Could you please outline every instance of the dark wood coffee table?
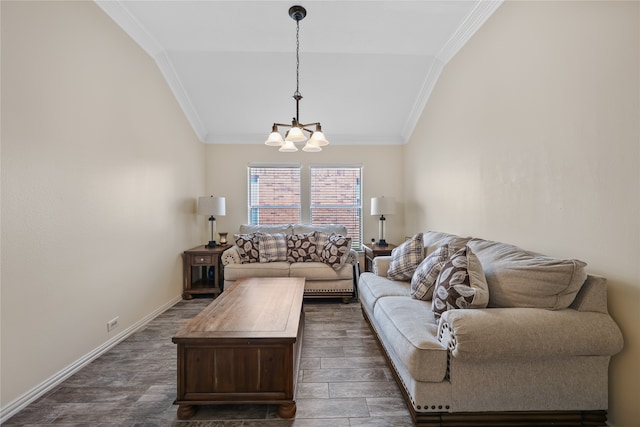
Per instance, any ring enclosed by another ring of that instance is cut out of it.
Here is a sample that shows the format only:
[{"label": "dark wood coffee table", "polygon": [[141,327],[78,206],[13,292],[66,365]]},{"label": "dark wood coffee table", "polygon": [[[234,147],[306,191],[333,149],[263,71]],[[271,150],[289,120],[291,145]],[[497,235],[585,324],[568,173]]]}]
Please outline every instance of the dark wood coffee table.
[{"label": "dark wood coffee table", "polygon": [[293,418],[296,411],[295,396],[304,322],[303,299],[305,278],[250,278],[238,281],[229,287],[205,309],[188,323],[172,340],[177,345],[178,361],[177,397],[175,404],[179,405],[177,415],[179,419],[188,419],[195,414],[197,405],[226,404],[279,404],[278,415],[283,418]]}]

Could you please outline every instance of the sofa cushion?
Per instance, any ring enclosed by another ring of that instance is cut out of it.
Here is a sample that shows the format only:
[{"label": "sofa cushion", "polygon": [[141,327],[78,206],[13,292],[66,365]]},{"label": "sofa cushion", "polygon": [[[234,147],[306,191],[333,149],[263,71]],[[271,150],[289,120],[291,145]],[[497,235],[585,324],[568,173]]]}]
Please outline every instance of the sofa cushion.
[{"label": "sofa cushion", "polygon": [[325,233],[328,235],[334,233],[340,235],[347,236],[348,232],[346,226],[334,224],[330,225],[320,225],[298,224],[294,224],[293,227],[293,234],[297,234],[308,233],[316,231]]},{"label": "sofa cushion", "polygon": [[410,239],[406,241],[399,246],[393,249],[391,255],[392,258],[386,276],[393,280],[403,280],[410,281],[416,269],[424,257],[423,233],[418,233]]},{"label": "sofa cushion", "polygon": [[377,300],[385,296],[399,296],[410,297],[410,287],[407,282],[399,281],[393,281],[370,272],[365,272],[360,275],[358,282],[358,295],[363,307],[367,312],[371,313]]},{"label": "sofa cushion", "polygon": [[239,234],[234,234],[234,238],[237,249],[243,263],[255,263],[259,262],[259,233],[250,233],[246,234],[243,233]]},{"label": "sofa cushion", "polygon": [[433,295],[432,306],[434,317],[438,320],[445,311],[453,309],[480,308],[485,308],[489,300],[488,286],[483,271],[482,266],[472,250],[465,246],[456,252],[444,265],[437,279]]},{"label": "sofa cushion", "polygon": [[411,296],[416,299],[425,300],[431,300],[435,283],[444,265],[449,259],[453,252],[449,245],[445,244],[429,254],[419,265],[413,275],[411,282]]},{"label": "sofa cushion", "polygon": [[256,233],[259,232],[270,234],[278,233],[293,234],[293,225],[289,224],[260,225],[248,224],[244,224],[239,227],[239,233],[242,234]]},{"label": "sofa cushion", "polygon": [[230,264],[224,267],[224,273],[225,281],[234,281],[242,278],[253,277],[288,277],[290,265],[288,262],[273,262],[271,263],[261,263],[239,264]]},{"label": "sofa cushion", "polygon": [[307,233],[287,235],[287,261],[292,263],[299,262],[306,262],[313,261],[316,254],[317,247],[316,240],[316,233],[314,232]]},{"label": "sofa cushion", "polygon": [[333,233],[328,236],[327,241],[322,250],[321,256],[324,263],[330,265],[332,268],[337,269],[341,268],[345,263],[349,255],[351,248],[351,238]]},{"label": "sofa cushion", "polygon": [[261,263],[277,262],[282,261],[287,261],[287,235],[283,233],[265,234],[261,233],[258,235],[259,247],[259,259]]},{"label": "sofa cushion", "polygon": [[318,262],[303,262],[301,263],[294,263],[290,264],[290,271],[289,275],[292,277],[304,277],[308,280],[330,280],[353,279],[353,266],[350,264],[344,264],[341,268],[335,269],[324,263]]},{"label": "sofa cushion", "polygon": [[438,382],[444,380],[447,370],[447,349],[437,340],[437,333],[438,327],[431,310],[431,304],[405,296],[387,296],[379,299],[374,308],[374,316],[377,330],[386,347],[395,354],[416,381],[423,381]]},{"label": "sofa cushion", "polygon": [[428,231],[423,234],[423,241],[425,252],[425,257],[427,256],[443,245],[447,244],[452,247],[458,249],[464,247],[471,238],[469,237],[463,237],[452,234],[442,232]]},{"label": "sofa cushion", "polygon": [[482,264],[489,288],[489,307],[528,307],[552,309],[562,309],[570,306],[587,277],[585,269],[586,263],[573,259],[558,259],[527,251],[512,245],[478,239],[473,239],[468,244]]}]

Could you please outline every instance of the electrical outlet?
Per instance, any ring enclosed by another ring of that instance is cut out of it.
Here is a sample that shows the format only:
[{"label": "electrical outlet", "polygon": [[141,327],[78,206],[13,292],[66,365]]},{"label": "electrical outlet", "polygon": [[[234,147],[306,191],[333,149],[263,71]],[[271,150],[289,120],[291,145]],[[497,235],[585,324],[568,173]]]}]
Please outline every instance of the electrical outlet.
[{"label": "electrical outlet", "polygon": [[116,328],[118,325],[119,317],[115,317],[115,318],[107,322],[107,331],[109,332]]}]

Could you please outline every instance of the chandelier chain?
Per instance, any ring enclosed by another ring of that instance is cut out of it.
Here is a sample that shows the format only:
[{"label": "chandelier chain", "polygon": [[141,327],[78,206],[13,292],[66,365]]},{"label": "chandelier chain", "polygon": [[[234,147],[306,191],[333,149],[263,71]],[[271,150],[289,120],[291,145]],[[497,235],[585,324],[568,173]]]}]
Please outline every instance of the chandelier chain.
[{"label": "chandelier chain", "polygon": [[299,62],[300,64],[299,57],[299,21],[300,20],[296,21],[296,95],[299,95]]}]

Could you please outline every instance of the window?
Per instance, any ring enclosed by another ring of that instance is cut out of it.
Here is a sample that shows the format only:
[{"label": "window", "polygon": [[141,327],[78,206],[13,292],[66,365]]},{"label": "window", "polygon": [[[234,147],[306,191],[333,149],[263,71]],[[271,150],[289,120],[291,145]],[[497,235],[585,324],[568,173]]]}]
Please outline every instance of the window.
[{"label": "window", "polygon": [[[301,192],[301,168],[300,164],[290,165],[273,165],[255,164],[248,167],[248,223],[256,225],[309,223],[315,225],[339,224],[346,226],[349,235],[352,239],[352,248],[360,250],[362,243],[362,221],[361,190],[362,169],[361,165],[311,165],[308,184],[305,177],[305,188],[309,188],[308,192]],[[301,208],[304,199],[305,209]]]},{"label": "window", "polygon": [[352,237],[352,247],[360,250],[362,242],[362,217],[361,194],[361,176],[362,168],[358,166],[310,166],[310,223],[314,225],[340,224],[346,226],[350,237]]},{"label": "window", "polygon": [[248,189],[249,201],[248,212],[249,216],[248,220],[250,224],[293,224],[301,222],[301,203],[300,180],[301,170],[299,165],[285,166],[263,166],[257,167],[249,166],[248,171]]}]

